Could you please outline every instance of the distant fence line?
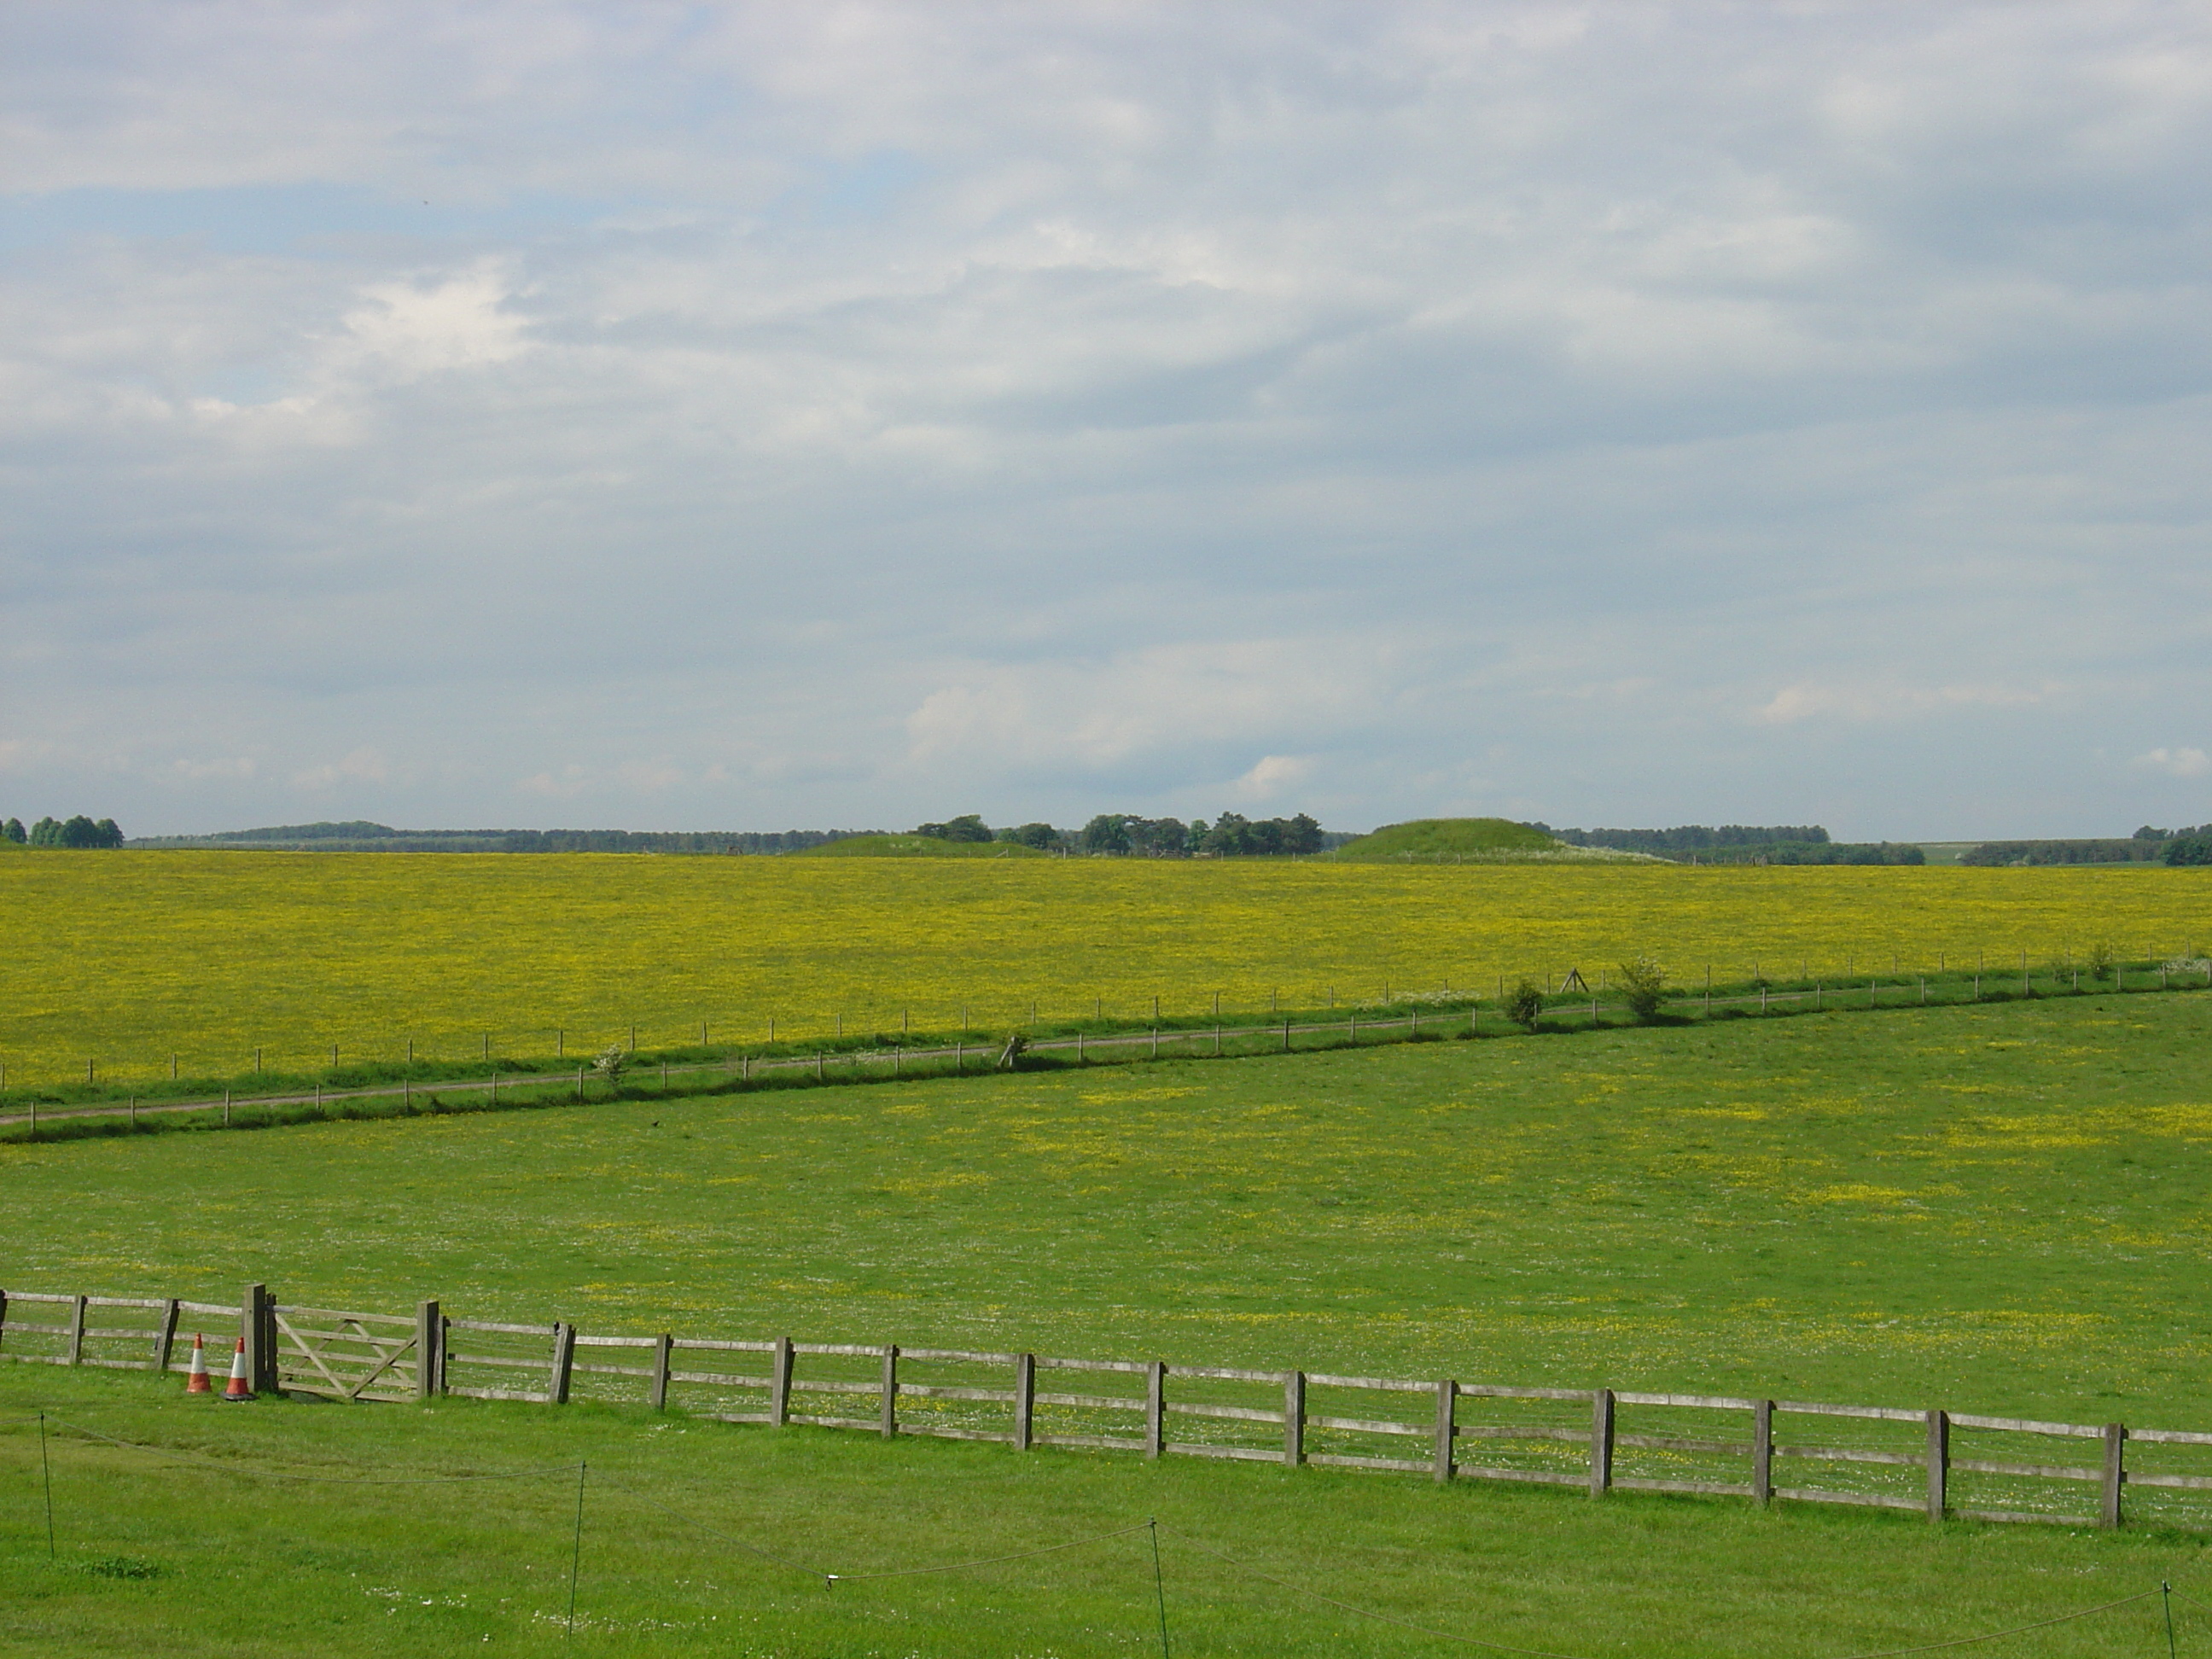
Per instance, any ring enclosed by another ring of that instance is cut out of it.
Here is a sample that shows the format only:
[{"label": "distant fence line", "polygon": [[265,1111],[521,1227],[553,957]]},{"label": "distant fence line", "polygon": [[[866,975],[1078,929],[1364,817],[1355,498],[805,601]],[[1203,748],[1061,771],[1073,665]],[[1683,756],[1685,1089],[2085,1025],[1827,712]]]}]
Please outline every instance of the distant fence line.
[{"label": "distant fence line", "polygon": [[[1941,1002],[1944,988],[1972,986],[1974,999],[1982,998],[1985,981],[1991,994],[2007,994],[2016,984],[2021,995],[2035,995],[2039,970],[2047,994],[2080,991],[2087,957],[2076,963],[2070,951],[2033,964],[2030,951],[2017,948],[1993,963],[1989,952],[1976,951],[1974,969],[1948,967],[1948,951],[1940,951],[1935,969],[1900,968],[1903,953],[1894,951],[1846,953],[1841,973],[1832,973],[1832,960],[1816,969],[1812,957],[1802,954],[1752,959],[1744,978],[1718,982],[1721,988],[1746,988],[1760,994],[1717,995],[1712,963],[1703,964],[1703,990],[1692,989],[1694,979],[1675,979],[1668,988],[1669,1012],[1737,1007],[1819,995],[1822,988],[1844,996],[1876,985],[1895,993],[1919,987],[1923,1001],[1932,985]],[[1577,966],[1559,967],[1565,953],[1546,968],[1531,973],[1497,972],[1461,977],[1458,988],[1447,977],[1438,989],[1413,990],[1394,980],[1382,981],[1379,999],[1346,995],[1341,1005],[1347,1008],[1392,1008],[1406,1004],[1474,1009],[1488,1000],[1494,981],[1496,1004],[1504,1003],[1510,986],[1523,977],[1540,986],[1556,1011],[1573,1012],[1584,1006],[1578,999],[1609,991],[1609,969],[1596,969],[1595,987]],[[696,1040],[688,1022],[680,1036],[647,1042],[653,1052],[722,1047],[733,1057],[748,1049],[777,1046],[779,1023],[786,1028],[783,1046],[801,1042],[846,1044],[848,1024],[856,1035],[878,1018],[886,1023],[877,1030],[878,1042],[896,1011],[902,1036],[913,1030],[910,1006],[811,1016],[819,1028],[796,1034],[792,1020],[773,1014],[763,1017],[762,1038],[708,1042],[716,1023],[706,1017],[696,1019]],[[2109,987],[2092,975],[2091,991],[2149,988],[2127,983],[2131,972],[2145,979],[2155,976],[2163,989],[2176,975],[2212,982],[2212,957],[2199,957],[2192,943],[2178,955],[2161,957],[2154,951],[2125,960],[2106,958],[2098,969],[2114,975]],[[1204,1019],[1222,1018],[1223,991],[1211,994],[1211,1013],[1163,1014],[1165,995],[1140,998],[1138,1014],[1108,1018],[1103,997],[1092,997],[1093,1018],[1103,1029],[1118,1036],[1146,1022],[1140,1005],[1150,1002],[1149,1020],[1166,1030],[1186,1033]],[[1287,1006],[1279,990],[1268,997],[1271,1020],[1279,1022],[1287,1011],[1310,1018],[1324,1007],[1333,1013],[1340,1006],[1336,984],[1309,987],[1313,1000],[1296,1008]],[[1042,998],[1015,999],[1008,1018],[981,1027],[981,1034],[1027,1030],[1038,1025]],[[343,1063],[356,1066],[395,1068],[402,1064],[416,1065],[418,1037],[393,1038],[393,1050],[386,1056],[356,1054]],[[509,1044],[495,1044],[493,1031],[480,1028],[470,1033],[483,1065],[495,1064]],[[640,1023],[613,1027],[612,1046],[634,1053],[639,1048]],[[100,1082],[103,1064],[111,1073],[116,1062],[86,1054],[80,1082],[88,1086]],[[553,1039],[551,1058],[567,1062],[568,1028],[549,1025],[536,1029]],[[314,1066],[328,1053],[326,1077],[341,1070],[341,1043],[316,1045]],[[180,1053],[144,1068],[156,1083],[165,1066],[171,1083],[179,1080]],[[974,1029],[975,1011],[994,1006],[980,1000],[957,1004],[963,1032]],[[267,1044],[252,1046],[252,1074],[264,1072]],[[0,1095],[9,1089],[9,1060],[0,1054]],[[1862,957],[1869,962],[1889,958],[1888,972],[1856,966]],[[1061,1013],[1048,1019],[1054,1030],[1065,1032],[1073,1018]],[[15,1087],[22,1087],[21,1058],[15,1061]],[[1232,1013],[1231,1018],[1256,1018],[1256,1012]],[[450,1054],[434,1063],[461,1064]],[[68,1086],[50,1079],[43,1087]]]},{"label": "distant fence line", "polygon": [[[920,1047],[849,1047],[761,1057],[737,1048],[713,1060],[638,1063],[625,1069],[632,1087],[657,1073],[663,1092],[712,1080],[717,1088],[811,1075],[816,1082],[923,1074],[950,1061],[954,1073],[1014,1066],[1025,1055],[1055,1055],[1078,1061],[1224,1055],[1233,1043],[1246,1052],[1292,1052],[1301,1038],[1311,1048],[1475,1032],[1482,1018],[1502,1018],[1500,1009],[1467,996],[1451,1008],[1424,1008],[1412,997],[1394,1004],[1407,1012],[1378,1018],[1350,1007],[1342,1019],[1279,1018],[1266,1024],[1156,1025],[1135,1031],[1119,1024],[1102,1032]],[[495,1106],[501,1091],[560,1091],[584,1101],[595,1068],[580,1061],[574,1074],[526,1070],[501,1075],[495,1061],[489,1075],[312,1089],[265,1095],[140,1101],[40,1109],[35,1101],[0,1115],[0,1124],[27,1123],[34,1139],[40,1121],[220,1112],[227,1127],[238,1109],[272,1107],[344,1114],[348,1103],[397,1100],[411,1109],[414,1094],[486,1094]],[[1712,988],[1662,1001],[1660,1017],[1911,1006],[1930,1006],[2011,996],[2102,994],[2081,992],[2077,969],[2039,994],[2025,964],[2018,981],[1980,975],[1948,982],[1966,996],[1944,996],[1947,982],[1926,977],[1813,984],[1791,991],[1761,984],[1755,994],[1715,996]],[[1542,1018],[1557,1029],[1561,1020],[1602,1026],[1608,1016],[1633,1023],[1637,1018],[1626,1006],[1609,1002],[1571,971],[1580,993],[1571,999],[1565,989],[1548,994]],[[2138,969],[2160,990],[2212,984],[2212,958],[2176,958]],[[2135,994],[2152,987],[2129,988],[2126,966],[2114,963],[2113,993]]]},{"label": "distant fence line", "polygon": [[[231,1328],[244,1340],[252,1388],[351,1401],[420,1401],[443,1395],[562,1406],[583,1397],[664,1410],[678,1401],[695,1417],[738,1424],[791,1425],[999,1443],[1019,1449],[1062,1447],[1553,1486],[1601,1495],[1613,1490],[1870,1506],[1946,1518],[2117,1528],[2130,1518],[2203,1528],[2212,1517],[2185,1494],[2212,1492],[2212,1433],[2022,1419],[1947,1411],[1617,1389],[1548,1388],[975,1351],[757,1339],[586,1334],[569,1321],[525,1323],[455,1318],[428,1299],[410,1315],[349,1312],[285,1304],[257,1283],[237,1303],[0,1291],[0,1357],[21,1362],[181,1373],[186,1316],[222,1320],[215,1371],[226,1369]],[[2050,1462],[2073,1440],[2094,1443],[2092,1462]],[[2138,1467],[2130,1449],[2153,1448],[2156,1467]],[[1800,1466],[1808,1479],[1793,1485],[1781,1471]]]}]

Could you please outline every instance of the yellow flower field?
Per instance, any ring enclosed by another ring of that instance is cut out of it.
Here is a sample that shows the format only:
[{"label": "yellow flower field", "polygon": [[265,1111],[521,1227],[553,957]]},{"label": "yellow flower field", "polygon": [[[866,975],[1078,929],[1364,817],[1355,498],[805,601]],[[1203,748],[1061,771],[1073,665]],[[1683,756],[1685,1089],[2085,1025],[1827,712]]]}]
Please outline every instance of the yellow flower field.
[{"label": "yellow flower field", "polygon": [[11,1083],[82,1079],[88,1058],[106,1081],[167,1074],[173,1053],[185,1075],[250,1070],[258,1045],[273,1069],[351,1059],[476,1055],[487,1032],[496,1053],[586,1052],[637,1025],[640,1045],[744,1040],[848,1030],[956,1028],[1060,1018],[1200,1012],[1323,1004],[1453,988],[1494,993],[1498,976],[1607,968],[1634,951],[1659,957],[1677,981],[1785,975],[1968,965],[2052,963],[2101,940],[2131,959],[2193,952],[2212,939],[2212,872],[2139,866],[1984,870],[1942,866],[1770,868],[1575,864],[1395,866],[1277,861],[899,860],[581,855],[416,855],[177,851],[22,854],[0,860],[9,992],[0,1010],[0,1060]]}]

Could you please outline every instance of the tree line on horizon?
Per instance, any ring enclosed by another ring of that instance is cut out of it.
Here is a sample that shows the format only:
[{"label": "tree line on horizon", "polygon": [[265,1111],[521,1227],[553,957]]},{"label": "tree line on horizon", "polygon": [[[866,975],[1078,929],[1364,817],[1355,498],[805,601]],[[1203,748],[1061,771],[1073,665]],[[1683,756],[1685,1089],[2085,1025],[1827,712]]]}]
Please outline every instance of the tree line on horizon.
[{"label": "tree line on horizon", "polygon": [[976,813],[917,826],[913,834],[958,842],[1009,842],[1063,854],[1152,858],[1301,856],[1320,853],[1353,837],[1322,830],[1317,821],[1305,813],[1255,821],[1233,811],[1224,811],[1210,823],[1201,817],[1187,823],[1173,817],[1151,818],[1127,813],[1097,814],[1079,831],[1061,830],[1042,821],[994,830]]},{"label": "tree line on horizon", "polygon": [[95,820],[79,813],[64,821],[44,816],[27,830],[18,817],[10,817],[0,823],[0,840],[12,844],[41,848],[112,848],[124,846],[125,836],[112,817]]}]

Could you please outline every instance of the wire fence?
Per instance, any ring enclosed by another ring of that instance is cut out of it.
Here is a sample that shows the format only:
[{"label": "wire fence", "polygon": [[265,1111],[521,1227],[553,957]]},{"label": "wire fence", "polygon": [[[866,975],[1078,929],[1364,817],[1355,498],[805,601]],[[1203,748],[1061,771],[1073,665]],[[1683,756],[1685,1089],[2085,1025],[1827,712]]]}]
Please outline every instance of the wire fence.
[{"label": "wire fence", "polygon": [[224,1089],[219,1093],[43,1104],[18,1088],[19,1104],[0,1110],[0,1127],[15,1126],[24,1140],[108,1128],[255,1127],[285,1121],[735,1092],[796,1086],[913,1080],[1022,1068],[1245,1056],[1426,1040],[1560,1033],[1633,1024],[1956,1006],[2027,1000],[2212,989],[2212,957],[2189,956],[2097,965],[2045,963],[2040,974],[2023,952],[2018,969],[1871,974],[1846,978],[1802,975],[1675,989],[1639,1006],[1600,973],[1594,986],[1575,968],[1537,989],[1519,1011],[1502,975],[1495,999],[1459,992],[1412,992],[1385,986],[1381,1000],[1322,1011],[1220,1013],[1164,1019],[1030,1026],[910,1042],[878,1032],[830,1040],[799,1052],[785,1044],[708,1046],[704,1041],[641,1054],[617,1044],[609,1063],[498,1059],[487,1046],[477,1069],[347,1081],[340,1070],[301,1086]]},{"label": "wire fence", "polygon": [[[696,1519],[666,1503],[666,1494],[606,1480],[590,1483],[590,1460],[492,1473],[391,1476],[311,1474],[233,1459],[216,1460],[104,1432],[44,1411],[0,1421],[0,1430],[37,1425],[47,1554],[59,1559],[50,1449],[75,1439],[246,1481],[267,1480],[347,1486],[444,1486],[468,1483],[575,1478],[576,1499],[570,1528],[565,1606],[559,1620],[571,1637],[577,1627],[587,1538],[586,1491],[635,1499],[651,1513],[834,1590],[839,1586],[967,1573],[1066,1554],[1142,1534],[1146,1539],[1162,1659],[1173,1654],[1170,1606],[1163,1565],[1162,1538],[1250,1580],[1370,1622],[1477,1650],[1527,1656],[1531,1659],[1588,1659],[1583,1654],[1499,1642],[1383,1612],[1316,1587],[1310,1570],[1294,1577],[1256,1565],[1181,1528],[1146,1519],[1018,1550],[957,1560],[842,1571],[796,1559]],[[1843,1656],[1840,1659],[1907,1659],[1907,1656],[1988,1644],[2160,1600],[2169,1655],[2179,1651],[2171,1604],[2176,1598],[2205,1613],[2212,1607],[2163,1581],[2155,1587],[2039,1620],[1910,1646]]]}]

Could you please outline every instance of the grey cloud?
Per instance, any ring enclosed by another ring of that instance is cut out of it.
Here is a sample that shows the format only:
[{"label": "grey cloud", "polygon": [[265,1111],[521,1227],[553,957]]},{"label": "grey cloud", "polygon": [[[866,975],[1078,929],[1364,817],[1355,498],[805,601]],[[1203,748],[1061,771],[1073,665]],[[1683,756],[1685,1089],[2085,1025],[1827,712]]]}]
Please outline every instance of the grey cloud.
[{"label": "grey cloud", "polygon": [[39,811],[96,807],[135,828],[204,827],[315,809],[436,822],[902,823],[987,800],[1001,815],[1073,817],[1104,803],[1210,812],[1246,789],[1304,789],[1346,823],[1487,804],[1561,820],[1831,817],[1841,833],[2047,832],[2212,816],[2190,764],[2212,735],[2169,716],[2205,694],[2206,138],[2212,117],[2212,27],[2159,6],[1127,8],[227,7],[16,9],[0,26],[0,118],[21,195],[0,203],[1,791]]}]

